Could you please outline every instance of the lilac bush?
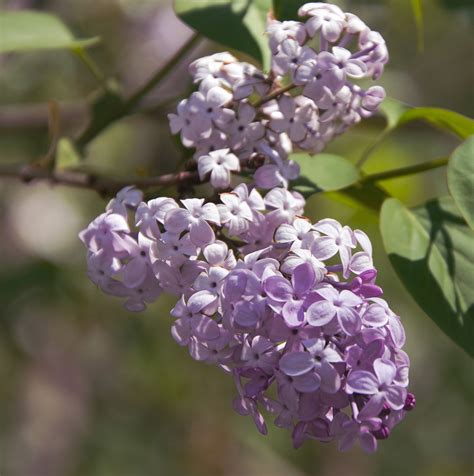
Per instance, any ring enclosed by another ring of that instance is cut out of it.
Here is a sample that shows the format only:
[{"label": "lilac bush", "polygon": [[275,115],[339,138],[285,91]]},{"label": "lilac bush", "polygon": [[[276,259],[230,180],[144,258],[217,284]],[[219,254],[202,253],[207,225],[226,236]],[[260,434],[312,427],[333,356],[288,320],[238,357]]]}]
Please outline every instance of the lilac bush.
[{"label": "lilac bush", "polygon": [[[131,311],[142,311],[164,291],[178,298],[172,312],[172,336],[196,360],[216,365],[232,376],[238,393],[232,405],[239,414],[251,416],[261,434],[268,432],[264,414],[277,426],[291,430],[295,448],[309,438],[325,442],[337,440],[341,450],[350,449],[357,440],[365,451],[373,452],[416,403],[408,389],[409,358],[403,350],[406,335],[399,317],[390,309],[377,282],[370,239],[362,230],[354,230],[329,217],[313,223],[304,216],[305,199],[290,186],[299,175],[298,165],[288,158],[294,148],[315,153],[352,125],[375,112],[385,93],[378,85],[364,90],[353,81],[363,78],[379,78],[389,57],[384,40],[355,16],[325,3],[308,3],[299,10],[305,22],[269,20],[268,32],[273,65],[268,75],[224,52],[193,61],[189,69],[199,89],[178,105],[177,113],[169,116],[172,133],[179,133],[184,146],[193,148],[198,175],[220,191],[219,199],[159,197],[145,202],[140,191],[133,187],[122,189],[80,236],[88,251],[88,275],[105,293],[125,298],[124,306]],[[248,181],[232,186],[233,179],[252,161],[257,164]]]}]

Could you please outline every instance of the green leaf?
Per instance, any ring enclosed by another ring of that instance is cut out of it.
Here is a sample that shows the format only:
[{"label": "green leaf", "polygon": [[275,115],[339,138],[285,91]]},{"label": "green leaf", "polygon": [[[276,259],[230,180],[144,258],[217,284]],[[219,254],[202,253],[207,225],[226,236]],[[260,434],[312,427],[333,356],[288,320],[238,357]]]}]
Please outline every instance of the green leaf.
[{"label": "green leaf", "polygon": [[69,168],[77,167],[81,163],[80,157],[78,153],[75,149],[73,142],[69,138],[61,137],[58,142],[56,155],[55,166],[56,170],[63,170]]},{"label": "green leaf", "polygon": [[474,232],[467,226],[450,197],[432,201],[412,211],[405,208],[401,202],[393,198],[386,200],[381,211],[381,230],[385,248],[392,264],[400,279],[419,305],[444,332],[474,358],[474,294],[471,289],[474,278]]},{"label": "green leaf", "polygon": [[421,107],[413,108],[403,103],[392,98],[386,98],[382,104],[380,109],[387,119],[387,129],[392,129],[403,125],[409,122],[417,120],[424,120],[435,126],[453,133],[460,137],[461,139],[465,139],[469,136],[474,134],[474,120],[456,112],[440,108],[433,108]]},{"label": "green leaf", "polygon": [[374,211],[378,214],[383,203],[390,195],[385,190],[375,183],[365,183],[360,185],[356,184],[346,189],[336,192],[331,192],[332,194],[342,196],[344,201],[350,205],[362,205],[368,209]]},{"label": "green leaf", "polygon": [[301,170],[300,174],[302,178],[301,182],[296,182],[296,190],[307,192],[313,190],[313,192],[320,191],[336,191],[348,187],[357,182],[360,178],[360,174],[357,168],[349,161],[343,157],[330,154],[320,154],[313,156],[302,153],[300,154],[293,154],[291,158],[299,163]]},{"label": "green leaf", "polygon": [[305,0],[273,0],[273,9],[275,18],[281,21],[290,20],[301,20],[297,13],[300,7],[306,3],[309,3]]},{"label": "green leaf", "polygon": [[464,140],[470,135],[474,134],[474,120],[453,111],[439,108],[414,108],[405,112],[400,119],[398,125],[402,125],[414,120],[424,120],[442,129],[447,130],[452,132]]},{"label": "green leaf", "polygon": [[270,54],[267,36],[265,35],[267,15],[271,8],[271,0],[175,0],[174,7],[177,15],[191,27],[210,39],[228,47],[238,50],[254,58],[268,68],[270,64]]},{"label": "green leaf", "polygon": [[98,37],[87,39],[76,39],[62,21],[53,15],[36,11],[22,10],[20,11],[0,11],[0,53],[22,52],[36,50],[59,49],[68,49],[75,50],[84,48],[95,44],[99,41]]},{"label": "green leaf", "polygon": [[361,178],[359,169],[349,161],[343,157],[331,154],[320,154],[313,156],[303,153],[292,154],[290,158],[298,162],[301,168],[300,177],[292,183],[292,188],[307,198],[317,193],[327,192],[329,198],[353,207],[363,206],[378,213],[385,199],[389,197],[386,191],[376,184],[372,183],[358,183]]},{"label": "green leaf", "polygon": [[460,146],[453,153],[448,164],[448,184],[450,192],[456,204],[470,227],[474,229],[474,136],[471,136]]}]

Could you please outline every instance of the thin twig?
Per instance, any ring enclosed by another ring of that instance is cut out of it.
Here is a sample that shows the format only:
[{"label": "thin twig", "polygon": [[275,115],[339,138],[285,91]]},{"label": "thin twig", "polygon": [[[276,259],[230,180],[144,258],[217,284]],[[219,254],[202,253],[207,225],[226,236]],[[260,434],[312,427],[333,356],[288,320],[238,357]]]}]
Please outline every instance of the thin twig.
[{"label": "thin twig", "polygon": [[[49,170],[34,164],[13,164],[8,165],[0,165],[0,177],[18,179],[26,183],[34,181],[43,181],[48,182],[54,185],[65,185],[70,187],[94,190],[100,194],[108,196],[116,194],[119,190],[127,186],[134,185],[142,190],[173,185],[198,184],[207,182],[209,178],[200,179],[198,172],[195,170],[188,170],[175,173],[148,177],[136,177],[126,178],[102,176],[102,175],[74,170]],[[242,168],[255,168],[251,159],[241,161]]]},{"label": "thin twig", "polygon": [[100,195],[113,195],[122,188],[129,185],[134,185],[142,189],[166,186],[187,182],[192,183],[200,183],[199,177],[197,172],[184,171],[174,174],[168,174],[150,177],[134,177],[125,179],[101,176],[97,174],[63,170],[64,171],[53,171],[35,166],[22,164],[20,165],[0,165],[0,176],[19,179],[26,183],[33,181],[45,181],[53,184],[64,185],[76,188],[88,189],[97,191]]},{"label": "thin twig", "polygon": [[[97,174],[74,171],[52,171],[37,166],[20,164],[21,165],[0,165],[0,177],[19,179],[26,183],[33,181],[44,181],[54,184],[64,185],[78,188],[95,190],[102,195],[113,195],[122,188],[129,185],[134,185],[141,189],[154,188],[185,183],[194,184],[201,183],[198,173],[194,171],[184,171],[176,173],[150,177],[134,177],[126,179],[102,176]],[[365,176],[359,182],[360,186],[385,180],[398,178],[442,167],[447,165],[449,158],[443,157],[425,163]]]},{"label": "thin twig", "polygon": [[76,55],[83,63],[87,68],[91,74],[102,87],[106,87],[107,78],[93,59],[85,49],[81,48],[76,48],[78,49],[73,50]]},{"label": "thin twig", "polygon": [[297,87],[297,86],[293,84],[289,84],[289,85],[276,89],[272,92],[266,96],[265,96],[255,103],[253,106],[257,108],[266,103],[293,89]]}]

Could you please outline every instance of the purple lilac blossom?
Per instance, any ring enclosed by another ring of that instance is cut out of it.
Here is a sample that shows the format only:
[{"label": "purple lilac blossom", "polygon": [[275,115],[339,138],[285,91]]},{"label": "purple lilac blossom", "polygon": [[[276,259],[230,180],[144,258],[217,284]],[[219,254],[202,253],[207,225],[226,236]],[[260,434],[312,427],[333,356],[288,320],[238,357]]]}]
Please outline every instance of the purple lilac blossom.
[{"label": "purple lilac blossom", "polygon": [[[88,276],[105,293],[124,298],[124,306],[131,312],[141,312],[164,292],[177,296],[171,333],[177,344],[187,348],[193,359],[218,366],[233,377],[237,393],[232,406],[241,415],[250,415],[261,434],[268,433],[262,410],[270,414],[276,426],[290,430],[296,449],[308,439],[324,442],[335,441],[342,452],[357,443],[370,454],[416,404],[414,395],[408,392],[410,360],[402,349],[406,336],[400,319],[382,298],[383,290],[377,285],[370,238],[361,230],[353,230],[328,217],[314,223],[304,216],[305,199],[289,187],[299,174],[299,165],[289,158],[295,148],[314,154],[320,152],[332,138],[345,132],[349,127],[376,112],[386,93],[380,85],[362,89],[354,80],[380,77],[389,58],[384,39],[356,16],[327,3],[315,2],[303,5],[298,12],[305,22],[269,20],[267,31],[273,64],[269,75],[225,52],[203,57],[190,64],[189,71],[198,90],[178,104],[177,114],[169,114],[170,128],[193,153],[199,177],[221,191],[219,204],[197,197],[179,201],[163,196],[144,202],[142,193],[132,186],[122,189],[101,214],[79,235],[87,250]],[[241,183],[231,190],[231,177],[257,156],[264,158],[249,184]],[[270,101],[261,100],[290,80],[296,88]]]},{"label": "purple lilac blossom", "polygon": [[[363,79],[379,79],[389,58],[385,40],[355,15],[343,12],[339,7],[325,3],[314,2],[303,5],[298,12],[303,21],[280,21],[269,18],[267,32],[272,58],[270,73],[265,74],[249,63],[240,62],[227,51],[196,59],[188,69],[198,89],[179,103],[176,114],[169,114],[171,133],[180,135],[183,145],[193,149],[201,179],[208,176],[213,187],[222,190],[230,189],[230,172],[239,172],[243,163],[258,155],[264,157],[264,163],[252,179],[259,188],[289,187],[289,182],[299,176],[299,167],[288,157],[296,148],[314,154],[322,151],[332,139],[363,119],[376,113],[386,94],[382,86],[371,86],[366,90],[354,82]],[[295,86],[294,90],[281,94],[275,100],[259,102],[269,93],[273,92],[289,81]]]},{"label": "purple lilac blossom", "polygon": [[88,275],[105,293],[125,298],[125,308],[136,313],[142,311],[164,291],[175,295],[178,300],[172,311],[172,336],[180,346],[187,347],[192,358],[221,368],[233,376],[237,391],[233,406],[240,415],[251,415],[260,433],[266,434],[267,426],[262,411],[270,412],[276,426],[291,430],[294,446],[299,447],[307,438],[324,442],[335,440],[343,452],[358,442],[366,452],[375,452],[379,440],[387,439],[394,428],[415,405],[415,398],[407,389],[409,382],[409,358],[403,350],[405,335],[400,319],[380,296],[384,292],[377,285],[370,240],[364,232],[344,226],[330,218],[313,223],[303,216],[304,199],[283,188],[275,188],[263,195],[254,187],[241,183],[232,192],[221,193],[221,204],[207,203],[202,199],[186,199],[179,203],[168,197],[137,203],[138,192],[131,189],[121,191],[104,212],[79,235],[88,250]]}]

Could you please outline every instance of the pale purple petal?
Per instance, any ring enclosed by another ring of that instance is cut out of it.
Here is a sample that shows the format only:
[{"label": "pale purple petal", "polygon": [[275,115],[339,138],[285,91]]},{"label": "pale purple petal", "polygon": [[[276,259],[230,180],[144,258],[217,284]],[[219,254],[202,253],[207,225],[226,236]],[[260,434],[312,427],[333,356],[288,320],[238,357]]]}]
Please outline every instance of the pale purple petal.
[{"label": "pale purple petal", "polygon": [[374,370],[376,374],[380,384],[390,385],[395,377],[396,373],[396,367],[390,360],[383,358],[379,358],[374,361]]},{"label": "pale purple petal", "polygon": [[307,322],[311,325],[317,327],[322,326],[328,323],[333,319],[336,314],[336,308],[331,302],[327,301],[319,301],[312,304],[307,308],[306,314]]},{"label": "pale purple petal", "polygon": [[211,243],[215,240],[215,236],[213,231],[210,225],[206,221],[201,219],[191,225],[190,230],[190,236],[191,240],[195,245],[199,247],[203,247]]},{"label": "pale purple petal", "polygon": [[361,446],[364,451],[369,454],[374,454],[377,449],[377,441],[375,437],[369,432],[365,432],[367,433],[362,434],[359,438]]},{"label": "pale purple petal", "polygon": [[407,390],[400,386],[390,386],[384,391],[386,400],[393,410],[401,410],[404,406],[407,394]]},{"label": "pale purple petal", "polygon": [[290,284],[287,280],[282,277],[278,276],[271,276],[265,280],[264,287],[265,291],[269,297],[273,299],[278,302],[286,302],[293,297],[293,290]]},{"label": "pale purple petal", "polygon": [[353,392],[370,395],[378,392],[378,388],[379,384],[377,379],[375,375],[370,372],[361,370],[357,370],[349,373],[347,380],[346,387],[349,392]]},{"label": "pale purple petal", "polygon": [[317,237],[314,241],[311,247],[311,251],[316,258],[321,260],[325,260],[330,258],[336,254],[339,250],[339,249],[335,242],[333,238],[329,237]]},{"label": "pale purple petal", "polygon": [[313,267],[310,263],[305,262],[295,268],[293,272],[292,279],[292,284],[296,294],[300,296],[310,290],[314,284],[316,278],[315,273]]},{"label": "pale purple petal", "polygon": [[280,359],[279,364],[280,370],[286,374],[293,377],[302,375],[310,371],[314,366],[314,361],[309,353],[305,352],[294,352],[292,353],[287,353]]},{"label": "pale purple petal", "polygon": [[325,392],[332,394],[337,392],[341,386],[341,382],[340,377],[338,373],[334,367],[330,364],[326,362],[322,362],[321,367],[317,370],[321,378],[321,389]]},{"label": "pale purple petal", "polygon": [[339,324],[346,334],[351,335],[356,335],[359,331],[361,327],[361,320],[357,312],[351,308],[345,307],[341,307],[337,309],[337,313]]},{"label": "pale purple petal", "polygon": [[191,319],[191,324],[195,335],[199,338],[206,340],[212,340],[220,338],[220,330],[218,324],[207,316],[202,315],[198,315]]},{"label": "pale purple petal", "polygon": [[294,377],[293,384],[296,390],[303,393],[310,393],[315,391],[319,389],[320,385],[321,379],[319,375],[313,372],[309,372],[303,375]]}]

